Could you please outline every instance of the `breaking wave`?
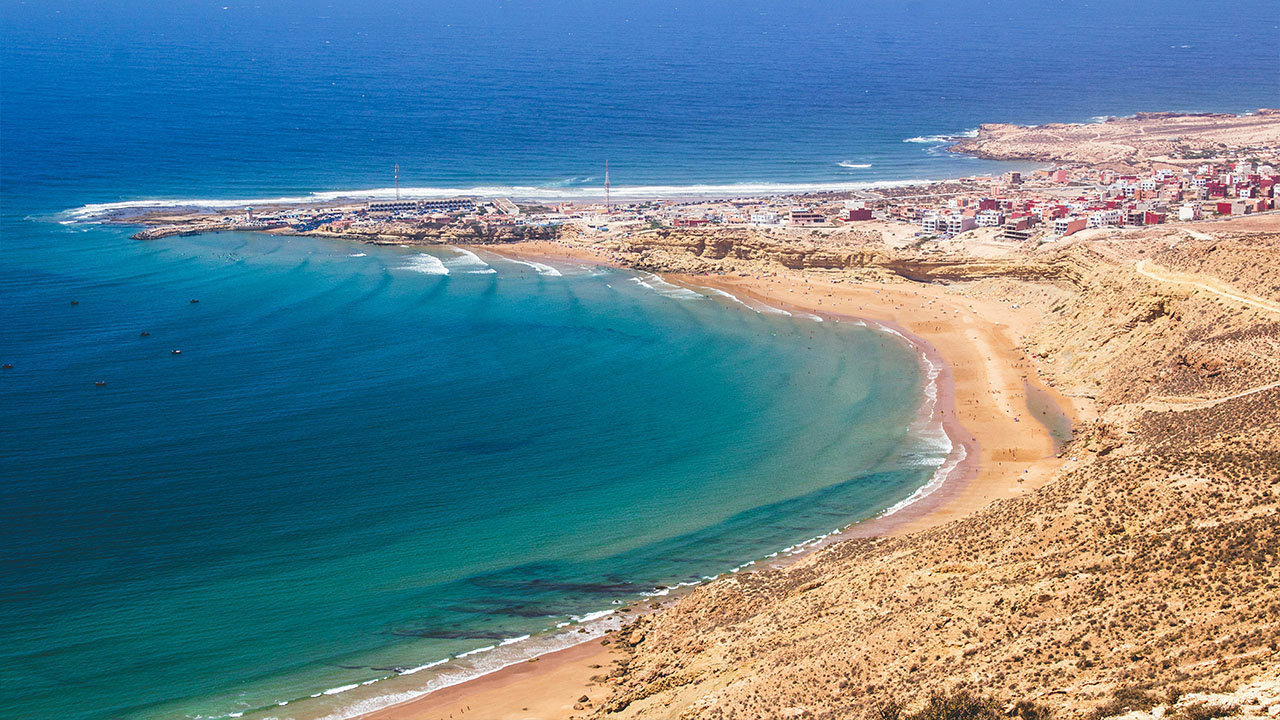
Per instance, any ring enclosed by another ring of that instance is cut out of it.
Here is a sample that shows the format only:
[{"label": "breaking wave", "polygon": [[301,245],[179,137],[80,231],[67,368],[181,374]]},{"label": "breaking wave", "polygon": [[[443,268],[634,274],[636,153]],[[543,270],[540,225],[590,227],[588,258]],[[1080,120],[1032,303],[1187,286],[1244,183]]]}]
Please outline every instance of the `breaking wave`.
[{"label": "breaking wave", "polygon": [[561,271],[554,267],[541,263],[525,260],[520,260],[512,258],[506,258],[509,262],[520,265],[526,266],[532,268],[540,275],[555,277],[563,276]]},{"label": "breaking wave", "polygon": [[497,272],[473,252],[460,248],[450,248],[459,254],[444,263],[448,269],[455,269],[468,274],[493,274]]},{"label": "breaking wave", "polygon": [[970,138],[975,137],[979,134],[977,129],[970,129],[959,133],[942,135],[944,134],[911,137],[903,140],[906,143],[935,144],[942,144],[954,141],[960,138]]},{"label": "breaking wave", "polygon": [[431,275],[447,275],[451,272],[440,259],[432,255],[425,253],[420,253],[407,259],[405,264],[397,267],[398,269],[411,271]]}]

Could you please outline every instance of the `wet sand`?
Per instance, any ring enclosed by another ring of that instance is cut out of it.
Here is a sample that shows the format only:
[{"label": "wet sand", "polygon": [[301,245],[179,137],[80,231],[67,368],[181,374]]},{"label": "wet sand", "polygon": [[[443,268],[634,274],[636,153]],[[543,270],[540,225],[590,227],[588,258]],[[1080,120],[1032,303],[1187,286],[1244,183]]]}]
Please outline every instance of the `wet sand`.
[{"label": "wet sand", "polygon": [[533,661],[520,663],[472,680],[431,693],[418,699],[361,716],[367,720],[425,720],[474,718],[478,720],[542,720],[567,717],[575,712],[574,706],[583,695],[599,702],[609,693],[607,688],[591,683],[590,678],[607,672],[612,661],[622,655],[595,640],[542,656]]}]

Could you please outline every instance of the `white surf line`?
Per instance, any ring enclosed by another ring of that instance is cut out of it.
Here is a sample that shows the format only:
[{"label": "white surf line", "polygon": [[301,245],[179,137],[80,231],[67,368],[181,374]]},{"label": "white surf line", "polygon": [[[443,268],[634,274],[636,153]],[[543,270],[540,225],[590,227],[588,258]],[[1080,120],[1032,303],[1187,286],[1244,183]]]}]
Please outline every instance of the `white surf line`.
[{"label": "white surf line", "polygon": [[556,268],[542,263],[503,256],[505,260],[512,263],[529,267],[533,269],[540,275],[552,277],[558,277],[562,276],[562,272]]},{"label": "white surf line", "polygon": [[[796,313],[780,308],[774,307],[752,298],[752,302],[748,302],[729,292],[710,286],[693,285],[700,290],[704,290],[729,299],[752,310],[758,314],[777,314],[795,318]],[[817,322],[824,322],[824,318],[812,313],[797,311],[800,317]]]},{"label": "white surf line", "polygon": [[700,286],[705,290],[712,292],[719,296],[727,298],[738,304],[739,304],[758,313],[761,312],[750,305],[735,295],[726,291],[714,287],[704,286]]},{"label": "white surf line", "polygon": [[431,275],[437,275],[446,276],[450,274],[449,268],[438,258],[433,255],[425,253],[419,253],[419,254],[406,258],[407,264],[397,266],[396,269],[405,270]]},{"label": "white surf line", "polygon": [[641,275],[631,277],[632,281],[660,295],[673,299],[706,299],[706,296],[687,287],[669,282],[656,273],[641,271]]},{"label": "white surf line", "polygon": [[1177,285],[1185,285],[1198,288],[1230,300],[1252,306],[1268,312],[1280,314],[1280,304],[1230,289],[1224,286],[1220,288],[1200,282],[1186,275],[1161,269],[1154,270],[1148,269],[1152,266],[1146,258],[1138,262],[1135,268],[1139,274],[1151,279]]},{"label": "white surf line", "polygon": [[466,249],[450,245],[450,249],[455,251],[459,254],[445,262],[450,267],[462,269],[469,274],[493,274],[497,272],[476,254]]}]

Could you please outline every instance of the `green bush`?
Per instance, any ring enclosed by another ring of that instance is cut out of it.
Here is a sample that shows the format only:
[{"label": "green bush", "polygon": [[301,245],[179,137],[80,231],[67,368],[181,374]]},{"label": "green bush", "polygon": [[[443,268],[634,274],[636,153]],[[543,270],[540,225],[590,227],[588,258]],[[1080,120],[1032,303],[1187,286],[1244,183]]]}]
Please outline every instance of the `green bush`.
[{"label": "green bush", "polygon": [[1049,720],[1050,710],[1027,700],[1018,701],[1005,712],[994,699],[975,695],[962,689],[949,694],[938,692],[931,694],[923,708],[913,713],[904,713],[902,704],[894,700],[875,707],[867,720]]}]

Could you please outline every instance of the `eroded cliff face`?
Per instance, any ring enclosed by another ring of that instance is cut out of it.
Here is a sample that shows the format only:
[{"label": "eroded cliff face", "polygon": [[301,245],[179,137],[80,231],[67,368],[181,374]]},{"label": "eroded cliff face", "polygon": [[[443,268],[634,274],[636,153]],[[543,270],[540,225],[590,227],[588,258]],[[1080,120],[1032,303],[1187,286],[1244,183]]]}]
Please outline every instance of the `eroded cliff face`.
[{"label": "eroded cliff face", "polygon": [[[976,292],[1040,293],[1042,318],[1026,341],[1028,351],[1044,358],[1053,385],[1095,395],[1101,412],[1065,451],[1082,459],[1036,493],[996,503],[970,517],[916,535],[840,542],[789,568],[728,577],[699,589],[668,610],[632,621],[615,639],[630,651],[630,659],[611,673],[612,696],[591,712],[594,717],[661,718],[860,718],[887,700],[917,703],[931,692],[965,688],[1006,701],[1032,700],[1066,718],[1110,707],[1118,689],[1230,689],[1264,669],[1280,665],[1280,471],[1280,322],[1268,312],[1222,301],[1208,293],[1155,282],[1088,249],[966,268],[962,260],[914,262],[879,250],[835,257],[814,247],[771,256],[807,267],[833,259],[900,275],[945,272],[986,279],[968,285]],[[707,263],[771,253],[767,241],[716,243],[683,240],[679,252]],[[1166,247],[1162,261],[1202,267],[1204,248],[1192,245],[1183,256]],[[639,252],[676,257],[675,246],[655,242]],[[1026,290],[1048,279],[1050,291]]]},{"label": "eroded cliff face", "polygon": [[753,274],[784,270],[846,271],[863,278],[898,276],[920,282],[959,281],[1001,276],[1024,280],[1073,283],[1079,281],[1081,265],[1074,255],[1062,253],[1043,254],[1015,253],[1012,246],[1006,258],[975,258],[962,253],[940,251],[928,244],[906,249],[891,249],[881,242],[879,232],[848,231],[829,235],[813,233],[717,228],[657,231],[602,242],[625,265],[651,271],[687,274],[744,272]]},{"label": "eroded cliff face", "polygon": [[754,269],[772,266],[791,269],[872,269],[893,257],[880,242],[878,233],[843,233],[835,241],[815,235],[810,237],[765,231],[717,229],[664,230],[639,234],[633,237],[612,241],[610,245],[628,265],[656,272],[707,273]]}]

